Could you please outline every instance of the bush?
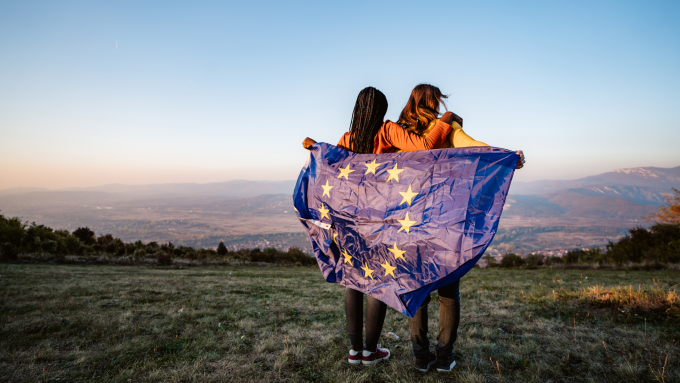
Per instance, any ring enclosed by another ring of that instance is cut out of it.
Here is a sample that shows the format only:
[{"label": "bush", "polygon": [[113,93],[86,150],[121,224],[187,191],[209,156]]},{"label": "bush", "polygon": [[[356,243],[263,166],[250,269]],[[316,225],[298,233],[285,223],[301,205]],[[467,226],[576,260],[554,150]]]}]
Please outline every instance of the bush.
[{"label": "bush", "polygon": [[500,267],[507,268],[515,267],[519,267],[523,266],[525,262],[524,259],[517,255],[513,253],[507,253],[502,259],[500,265]]},{"label": "bush", "polygon": [[11,243],[7,242],[3,243],[0,243],[0,259],[8,261],[12,261],[17,259],[18,257],[19,251],[17,247]]},{"label": "bush", "polygon": [[139,248],[134,251],[133,255],[136,260],[140,260],[146,257],[147,256],[147,252],[146,249],[143,248]]},{"label": "bush", "polygon": [[573,250],[564,255],[563,259],[565,264],[592,263],[608,263],[609,260],[607,256],[601,249],[597,248],[585,250]]},{"label": "bush", "polygon": [[95,245],[97,241],[95,237],[95,233],[87,227],[81,227],[77,229],[72,233],[80,242],[81,242],[86,245]]},{"label": "bush", "polygon": [[249,255],[249,259],[254,262],[280,263],[285,264],[308,266],[317,264],[316,259],[305,254],[298,248],[292,247],[286,252],[282,252],[274,248],[268,248],[262,251],[258,248],[251,250]]},{"label": "bush", "polygon": [[173,264],[173,260],[171,255],[168,253],[164,252],[161,252],[157,253],[157,264],[161,266],[169,266]]},{"label": "bush", "polygon": [[530,254],[524,259],[526,268],[536,268],[543,265],[546,257],[544,255],[540,254]]},{"label": "bush", "polygon": [[680,262],[680,224],[656,224],[649,228],[651,229],[637,228],[630,230],[630,236],[626,236],[616,243],[610,242],[607,246],[607,255],[611,263],[620,264],[631,262],[669,262],[673,263]]},{"label": "bush", "polygon": [[0,215],[0,258],[6,260],[16,260],[20,250],[25,232],[26,225],[17,217],[10,218],[6,218],[2,215]]},{"label": "bush", "polygon": [[561,264],[565,262],[564,261],[562,257],[554,256],[550,256],[552,257],[546,257],[545,262],[544,260],[544,265],[548,266],[553,265]]}]

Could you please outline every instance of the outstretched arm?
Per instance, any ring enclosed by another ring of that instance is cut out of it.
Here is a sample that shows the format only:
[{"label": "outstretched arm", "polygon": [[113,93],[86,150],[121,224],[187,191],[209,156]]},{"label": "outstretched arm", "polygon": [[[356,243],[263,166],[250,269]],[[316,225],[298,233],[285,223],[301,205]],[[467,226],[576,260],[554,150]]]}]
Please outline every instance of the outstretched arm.
[{"label": "outstretched arm", "polygon": [[[488,146],[488,144],[475,140],[469,136],[464,132],[460,126],[453,122],[452,124],[454,128],[452,135],[452,143],[455,148],[463,147]],[[523,168],[525,161],[525,157],[522,151],[520,150],[516,152],[520,157],[516,166],[516,169],[520,169]]]},{"label": "outstretched arm", "polygon": [[475,140],[464,132],[461,126],[455,122],[451,125],[453,125],[453,130],[451,142],[453,147],[457,148],[462,147],[489,146],[491,146],[483,142]]}]

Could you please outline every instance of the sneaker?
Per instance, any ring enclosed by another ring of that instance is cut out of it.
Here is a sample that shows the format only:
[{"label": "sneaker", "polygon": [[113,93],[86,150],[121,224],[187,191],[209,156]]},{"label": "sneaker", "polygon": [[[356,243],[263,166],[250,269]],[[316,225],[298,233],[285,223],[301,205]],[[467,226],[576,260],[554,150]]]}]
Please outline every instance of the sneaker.
[{"label": "sneaker", "polygon": [[363,351],[363,355],[362,362],[365,365],[373,365],[383,360],[388,360],[390,356],[390,350],[383,348],[382,349],[380,343],[377,346],[376,352],[370,352],[366,350]]},{"label": "sneaker", "polygon": [[437,362],[437,357],[431,351],[427,354],[422,355],[418,354],[415,355],[415,366],[418,371],[423,372],[427,372],[431,366]]},{"label": "sneaker", "polygon": [[437,355],[437,361],[435,366],[437,371],[442,372],[450,372],[455,367],[456,363],[454,359],[453,360],[453,355],[446,357],[439,355]]},{"label": "sneaker", "polygon": [[349,364],[354,365],[356,365],[361,364],[363,355],[361,351],[356,351],[350,348],[348,360]]}]

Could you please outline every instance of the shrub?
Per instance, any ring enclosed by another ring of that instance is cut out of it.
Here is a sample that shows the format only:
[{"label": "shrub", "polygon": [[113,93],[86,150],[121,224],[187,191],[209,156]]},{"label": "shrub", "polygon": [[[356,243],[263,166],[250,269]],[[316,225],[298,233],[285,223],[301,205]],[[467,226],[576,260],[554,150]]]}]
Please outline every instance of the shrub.
[{"label": "shrub", "polygon": [[553,265],[565,263],[562,257],[556,256],[552,256],[550,257],[546,257],[545,262],[544,260],[544,265],[548,266]]},{"label": "shrub", "polygon": [[680,224],[656,224],[649,228],[651,229],[637,228],[630,230],[630,236],[626,236],[616,243],[610,242],[607,246],[607,254],[610,262],[617,264],[622,264],[628,262],[641,262],[645,261],[666,262],[680,262]]},{"label": "shrub", "polygon": [[161,252],[157,253],[157,264],[161,266],[169,266],[173,264],[173,260],[171,255],[168,253],[164,252]]},{"label": "shrub", "polygon": [[173,244],[170,242],[166,243],[168,244],[164,244],[160,246],[160,249],[165,252],[169,252],[171,253],[173,252],[175,248]]},{"label": "shrub", "polygon": [[305,254],[298,248],[292,247],[286,252],[282,252],[274,248],[268,248],[263,251],[257,248],[250,251],[248,257],[251,261],[256,262],[278,263],[307,266],[314,265],[316,264],[316,259]]},{"label": "shrub", "polygon": [[19,253],[23,238],[25,234],[25,228],[26,226],[18,217],[6,218],[2,215],[0,215],[0,258],[7,260],[16,260]]},{"label": "shrub", "polygon": [[142,259],[147,256],[147,252],[146,249],[142,248],[139,248],[135,250],[133,254],[134,258],[138,260]]},{"label": "shrub", "polygon": [[97,241],[95,237],[95,233],[87,227],[81,227],[77,229],[72,233],[81,242],[86,245],[95,245]]},{"label": "shrub", "polygon": [[519,267],[523,266],[525,262],[524,259],[517,255],[513,253],[507,253],[502,259],[500,265],[500,267],[506,268],[515,267]]},{"label": "shrub", "polygon": [[530,268],[536,268],[543,265],[546,257],[544,255],[540,254],[530,254],[524,259],[525,263],[525,267]]}]

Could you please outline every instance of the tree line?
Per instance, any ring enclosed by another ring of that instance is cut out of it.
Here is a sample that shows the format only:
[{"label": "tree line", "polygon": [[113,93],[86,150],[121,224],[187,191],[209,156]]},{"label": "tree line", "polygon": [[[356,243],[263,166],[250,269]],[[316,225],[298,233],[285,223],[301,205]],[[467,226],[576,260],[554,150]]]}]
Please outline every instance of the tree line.
[{"label": "tree line", "polygon": [[533,268],[541,266],[549,266],[562,264],[569,265],[601,264],[622,265],[633,263],[661,264],[670,263],[680,263],[680,224],[672,224],[658,223],[648,229],[639,227],[630,230],[628,235],[616,242],[609,241],[604,250],[599,248],[571,250],[561,257],[547,257],[541,254],[531,254],[523,258],[513,253],[508,253],[498,262],[492,257],[488,256],[484,257],[489,267],[503,267],[510,268],[514,267]]},{"label": "tree line", "polygon": [[316,265],[316,260],[294,246],[284,252],[274,248],[229,250],[221,241],[216,250],[203,248],[198,249],[186,246],[176,246],[171,243],[160,244],[156,242],[143,243],[142,241],[126,242],[109,234],[96,236],[95,232],[87,227],[81,227],[71,232],[67,230],[55,230],[44,225],[23,222],[19,217],[8,218],[0,213],[0,259],[7,261],[17,260],[20,254],[31,254],[61,260],[70,255],[87,257],[92,256],[128,257],[132,260],[141,261],[150,257],[155,258],[159,265],[172,265],[173,259],[204,260],[233,260],[251,262],[261,262],[307,266]]}]

